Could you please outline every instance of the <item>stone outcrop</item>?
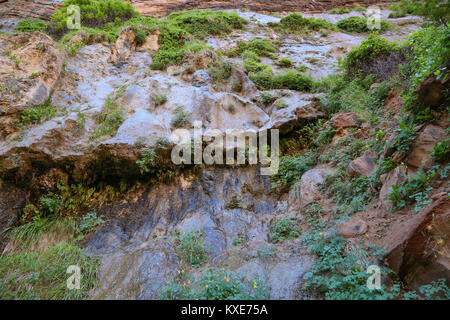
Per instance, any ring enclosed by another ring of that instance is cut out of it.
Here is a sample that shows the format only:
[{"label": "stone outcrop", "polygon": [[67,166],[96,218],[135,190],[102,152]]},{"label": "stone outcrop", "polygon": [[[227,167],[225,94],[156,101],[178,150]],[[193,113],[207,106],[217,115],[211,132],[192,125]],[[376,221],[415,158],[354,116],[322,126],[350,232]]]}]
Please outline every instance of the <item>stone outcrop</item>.
[{"label": "stone outcrop", "polygon": [[328,10],[335,7],[339,7],[363,5],[370,5],[383,3],[383,1],[368,0],[363,2],[359,1],[345,0],[331,1],[333,0],[318,0],[314,1],[300,0],[295,1],[289,0],[274,1],[264,0],[249,1],[245,0],[232,0],[228,1],[222,0],[202,0],[198,1],[182,0],[134,0],[130,1],[135,8],[145,16],[164,16],[172,12],[182,10],[186,10],[198,8],[203,9],[212,9],[216,10],[223,9],[239,9],[244,8],[253,11],[264,11],[279,12],[286,11],[290,12],[301,11],[319,12]]},{"label": "stone outcrop", "polygon": [[326,175],[332,173],[332,169],[322,168],[318,168],[309,170],[302,175],[301,180],[294,185],[291,189],[289,193],[289,206],[294,209],[301,208],[312,202],[320,200],[323,196],[319,189],[320,185],[325,182]]},{"label": "stone outcrop", "polygon": [[[175,11],[194,9],[211,9],[215,10],[232,9],[240,9],[244,8],[254,11],[264,11],[279,12],[286,11],[290,12],[301,11],[319,12],[328,10],[335,7],[340,7],[364,5],[371,5],[385,3],[388,1],[372,0],[363,1],[345,0],[318,0],[314,1],[302,0],[284,0],[280,1],[258,0],[254,1],[240,0],[232,0],[228,1],[224,0],[201,0],[197,1],[185,0],[124,0],[132,3],[136,10],[145,16],[150,16],[161,17]],[[0,4],[0,16],[11,18],[23,18],[27,17],[40,18],[48,21],[54,10],[60,7],[60,2],[53,0],[30,1],[26,0],[11,0]]]},{"label": "stone outcrop", "polygon": [[450,217],[450,201],[446,193],[444,194],[431,205],[400,223],[393,225],[389,231],[388,235],[383,241],[382,247],[388,251],[386,256],[389,267],[393,269],[403,279],[413,288],[417,288],[423,285],[442,278],[450,280],[449,257],[449,244],[446,238],[450,231],[449,221]]},{"label": "stone outcrop", "polygon": [[390,188],[394,185],[399,185],[405,180],[406,176],[406,166],[398,166],[392,171],[387,173],[380,176],[380,180],[382,184],[379,195],[379,198],[381,206],[386,212],[387,214],[390,213],[393,207],[393,202],[385,198],[390,194]]},{"label": "stone outcrop", "polygon": [[39,32],[30,33],[21,33],[10,37],[4,36],[0,36],[0,82],[2,85],[2,89],[0,93],[0,112],[1,116],[0,125],[0,136],[5,136],[14,132],[14,123],[25,109],[31,107],[41,104],[47,101],[60,75],[64,61],[65,54],[58,50],[55,42],[48,36]]},{"label": "stone outcrop", "polygon": [[362,175],[366,176],[370,176],[374,171],[376,166],[375,163],[376,153],[370,150],[366,150],[362,156],[352,161],[348,166],[346,170],[347,176],[352,177],[357,177]]},{"label": "stone outcrop", "polygon": [[411,146],[409,155],[408,156],[408,165],[418,168],[422,165],[426,168],[430,168],[432,165],[432,158],[430,154],[433,150],[436,143],[445,140],[445,130],[439,126],[430,124],[425,126]]}]

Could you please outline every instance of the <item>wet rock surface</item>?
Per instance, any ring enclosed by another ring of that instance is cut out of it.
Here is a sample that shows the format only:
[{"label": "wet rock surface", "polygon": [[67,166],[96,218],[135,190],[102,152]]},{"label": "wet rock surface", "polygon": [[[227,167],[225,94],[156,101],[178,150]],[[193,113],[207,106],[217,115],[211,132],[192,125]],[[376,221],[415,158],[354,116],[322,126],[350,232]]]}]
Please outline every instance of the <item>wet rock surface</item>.
[{"label": "wet rock surface", "polygon": [[[196,273],[210,266],[225,267],[251,277],[258,275],[267,281],[272,288],[269,296],[273,299],[297,299],[310,297],[302,290],[303,275],[311,266],[314,260],[300,241],[289,241],[276,247],[274,254],[263,256],[257,252],[270,245],[268,235],[271,220],[275,217],[286,213],[286,204],[269,195],[270,183],[268,176],[259,176],[257,168],[240,168],[236,169],[205,169],[200,177],[181,177],[172,184],[152,187],[134,203],[107,208],[99,213],[108,216],[115,216],[119,211],[121,218],[113,218],[90,238],[87,247],[92,253],[102,255],[100,284],[92,298],[119,299],[158,299],[158,290],[176,276],[177,271],[186,267],[176,254],[173,235],[173,231],[177,229],[181,232],[196,231],[202,232],[209,259],[199,270],[190,270]],[[226,209],[235,196],[242,203],[246,204],[245,208]],[[239,236],[244,242],[237,246],[232,241]]]}]

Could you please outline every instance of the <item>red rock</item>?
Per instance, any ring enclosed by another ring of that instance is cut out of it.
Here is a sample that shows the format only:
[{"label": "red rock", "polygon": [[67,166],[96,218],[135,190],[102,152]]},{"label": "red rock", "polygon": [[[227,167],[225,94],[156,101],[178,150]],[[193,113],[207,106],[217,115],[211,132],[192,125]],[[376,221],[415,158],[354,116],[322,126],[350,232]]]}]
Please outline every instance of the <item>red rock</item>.
[{"label": "red rock", "polygon": [[375,169],[375,161],[376,153],[370,150],[366,150],[362,156],[352,161],[347,168],[346,172],[347,176],[352,177],[357,177],[362,175],[366,176],[370,176]]}]

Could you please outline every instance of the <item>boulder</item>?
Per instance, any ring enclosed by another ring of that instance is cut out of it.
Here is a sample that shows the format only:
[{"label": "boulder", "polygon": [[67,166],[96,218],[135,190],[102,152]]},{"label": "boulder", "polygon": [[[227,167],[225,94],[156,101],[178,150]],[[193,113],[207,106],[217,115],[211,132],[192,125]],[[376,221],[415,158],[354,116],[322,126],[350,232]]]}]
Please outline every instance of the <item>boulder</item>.
[{"label": "boulder", "polygon": [[387,173],[380,176],[380,180],[382,184],[380,191],[379,198],[381,206],[386,212],[391,212],[394,203],[390,200],[385,199],[390,193],[390,188],[394,185],[398,185],[403,182],[406,176],[406,167],[402,166],[398,166],[393,170]]},{"label": "boulder", "polygon": [[367,176],[371,176],[376,167],[375,163],[376,153],[370,150],[366,150],[362,156],[352,161],[348,166],[346,170],[346,174],[351,178],[360,176],[362,175]]},{"label": "boulder", "polygon": [[425,169],[431,168],[432,163],[432,156],[428,153],[432,152],[436,143],[445,140],[445,130],[439,126],[428,124],[423,129],[411,146],[410,152],[408,156],[408,165],[412,166],[417,168],[423,165]]},{"label": "boulder", "polygon": [[355,217],[351,219],[338,225],[338,229],[341,235],[346,238],[351,238],[362,235],[366,233],[368,229],[368,226],[366,222],[359,218]]},{"label": "boulder", "polygon": [[301,208],[310,203],[321,199],[323,195],[320,191],[319,186],[326,181],[325,180],[326,175],[332,173],[331,169],[322,168],[318,169],[313,169],[309,170],[303,174],[301,180],[294,185],[291,189],[289,193],[289,199],[288,197],[289,206],[293,208]]},{"label": "boulder", "polygon": [[345,112],[343,113],[339,113],[332,117],[332,118],[329,122],[329,123],[334,129],[339,130],[352,127],[357,127],[358,125],[358,116],[353,112]]},{"label": "boulder", "polygon": [[[447,70],[447,75],[442,74],[438,78],[433,72],[419,85],[415,91],[418,97],[418,101],[428,106],[433,107],[437,107],[441,105],[447,103],[448,106],[449,101],[448,97],[446,97],[445,93],[450,87],[450,83],[448,71]],[[438,69],[449,70],[450,65],[447,61],[447,65],[443,65]]]},{"label": "boulder", "polygon": [[136,32],[134,28],[129,26],[122,30],[117,39],[115,43],[111,48],[111,55],[108,61],[114,64],[121,64],[125,62],[136,48]]},{"label": "boulder", "polygon": [[145,43],[141,46],[140,46],[139,50],[148,50],[157,52],[159,49],[159,40],[161,32],[158,30],[154,30],[156,31],[149,32],[149,34],[147,35]]},{"label": "boulder", "polygon": [[437,280],[443,278],[450,282],[449,255],[450,245],[446,237],[450,232],[450,200],[446,193],[430,205],[424,208],[419,212],[397,224],[391,225],[388,231],[388,235],[379,246],[387,250],[386,259],[389,267],[395,271],[411,288],[416,289],[421,286]]}]

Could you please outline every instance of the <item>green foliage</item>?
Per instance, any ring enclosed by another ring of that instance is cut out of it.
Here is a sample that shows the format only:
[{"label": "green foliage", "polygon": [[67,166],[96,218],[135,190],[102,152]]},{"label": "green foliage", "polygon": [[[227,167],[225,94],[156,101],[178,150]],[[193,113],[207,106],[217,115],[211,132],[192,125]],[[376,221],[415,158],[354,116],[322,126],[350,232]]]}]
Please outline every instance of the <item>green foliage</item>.
[{"label": "green foliage", "polygon": [[266,286],[264,282],[257,277],[253,280],[226,269],[208,268],[200,279],[194,278],[186,280],[187,276],[182,279],[178,278],[176,282],[172,281],[169,285],[163,288],[160,293],[160,298],[166,300],[177,300],[181,299],[196,300],[253,300],[268,299],[270,288]]},{"label": "green foliage", "polygon": [[308,271],[304,277],[307,282],[307,288],[314,289],[323,294],[325,299],[330,300],[383,300],[395,298],[398,294],[399,287],[394,285],[389,292],[383,284],[381,289],[376,289],[370,290],[366,284],[370,274],[366,272],[367,267],[375,262],[363,258],[369,258],[367,251],[361,248],[357,248],[351,251],[346,251],[347,240],[339,236],[333,235],[327,238],[321,238],[310,246],[309,250],[317,256],[316,263],[310,271]]},{"label": "green foliage", "polygon": [[300,180],[302,175],[309,170],[311,166],[315,164],[315,156],[311,153],[307,153],[301,156],[284,156],[280,158],[279,169],[277,173],[271,176],[271,180],[275,187],[287,188],[294,184],[296,181]]},{"label": "green foliage", "polygon": [[96,212],[95,211],[91,211],[86,214],[80,219],[79,226],[79,231],[82,233],[89,233],[95,231],[96,227],[100,225],[104,222],[102,218],[98,216]]},{"label": "green foliage", "polygon": [[334,30],[335,26],[330,22],[326,21],[328,20],[313,18],[307,18],[295,13],[293,13],[285,17],[280,20],[280,25],[284,28],[291,31],[312,30],[317,31],[321,29],[329,29]]},{"label": "green foliage", "polygon": [[[394,10],[392,17],[402,17],[408,14],[421,15],[432,21],[443,24],[447,24],[450,20],[450,3],[445,1],[435,0],[401,0],[400,2],[389,7],[389,9]],[[391,14],[389,17],[391,18]]]},{"label": "green foliage", "polygon": [[370,186],[371,180],[369,177],[363,176],[353,178],[347,181],[346,176],[344,171],[339,171],[334,175],[328,176],[326,180],[326,184],[322,187],[327,195],[331,196],[333,200],[337,203],[339,210],[346,213],[353,213],[364,210],[366,205],[372,200],[373,196],[370,192]]},{"label": "green foliage", "polygon": [[164,104],[166,101],[167,103],[167,96],[163,94],[156,94],[153,96],[153,100],[156,106],[158,106]]},{"label": "green foliage", "polygon": [[446,283],[446,279],[442,278],[432,282],[430,284],[424,285],[419,288],[419,294],[415,291],[411,291],[404,294],[403,297],[404,300],[416,300],[420,299],[425,300],[450,300],[450,289]]},{"label": "green foliage", "polygon": [[[288,89],[302,91],[309,91],[314,87],[314,82],[311,76],[302,73],[295,70],[289,70],[285,72],[274,75],[272,69],[268,66],[259,64],[255,66],[260,66],[264,69],[255,71],[249,73],[249,77],[257,86],[259,88],[263,90],[276,89]],[[248,64],[246,67],[249,68]]]},{"label": "green foliage", "polygon": [[150,171],[150,167],[155,167],[157,163],[157,157],[158,157],[156,153],[153,149],[147,148],[143,148],[140,153],[140,159],[135,162],[138,166],[140,170],[141,174],[147,173]]},{"label": "green foliage", "polygon": [[42,123],[51,119],[57,114],[58,110],[57,108],[51,105],[51,99],[48,99],[47,101],[37,106],[26,109],[22,114],[20,120],[16,125],[20,126],[32,123]]},{"label": "green foliage", "polygon": [[208,257],[207,253],[205,249],[202,237],[202,233],[199,231],[189,231],[182,235],[176,232],[175,239],[175,244],[180,252],[180,255],[183,260],[191,265],[195,268],[197,268],[207,261]]},{"label": "green foliage", "polygon": [[43,32],[47,28],[47,24],[42,20],[40,19],[26,18],[22,20],[21,20],[17,23],[16,30],[23,32],[29,32],[38,31]]},{"label": "green foliage", "polygon": [[174,111],[174,118],[173,118],[171,123],[173,127],[179,128],[184,127],[189,121],[190,113],[185,111],[183,106],[178,106]]},{"label": "green foliage", "polygon": [[350,81],[345,77],[340,76],[327,79],[321,85],[326,87],[326,92],[320,99],[321,102],[325,110],[328,114],[333,114],[342,111],[352,111],[365,116],[370,117],[378,118],[377,113],[379,109],[385,102],[386,97],[387,97],[392,86],[392,83],[386,81],[386,82],[379,83],[376,89],[370,90],[370,86],[374,81],[374,76],[369,76],[362,80],[357,78]]},{"label": "green foliage", "polygon": [[437,161],[442,162],[448,162],[450,159],[450,140],[448,139],[446,140],[441,142],[437,142],[434,146],[433,152],[431,154]]},{"label": "green foliage", "polygon": [[417,102],[417,96],[414,91],[428,76],[433,75],[438,79],[444,79],[449,76],[448,66],[444,64],[450,60],[450,29],[446,26],[439,27],[431,26],[429,27],[420,29],[411,35],[408,39],[407,44],[411,49],[411,53],[408,57],[408,64],[405,69],[407,80],[404,82],[408,85],[402,96],[405,106],[417,116],[427,108],[422,104]]},{"label": "green foliage", "polygon": [[117,100],[125,89],[125,87],[121,87],[118,92],[114,95],[109,95],[106,99],[101,112],[97,115],[96,122],[98,125],[94,133],[91,137],[91,141],[92,140],[104,139],[108,137],[113,137],[125,119],[124,118],[124,109],[117,102]]},{"label": "green foliage", "polygon": [[217,84],[219,84],[226,80],[231,76],[232,70],[232,63],[228,61],[221,61],[220,63],[216,63],[212,65],[212,66],[208,68],[208,73],[211,77],[216,83]]},{"label": "green foliage", "polygon": [[136,45],[139,46],[143,45],[146,41],[149,31],[147,30],[140,29],[136,30]]},{"label": "green foliage", "polygon": [[[73,244],[60,243],[51,247],[45,252],[22,253],[18,254],[0,256],[0,299],[17,299],[24,300],[47,299],[58,300],[63,299],[67,300],[87,298],[91,290],[96,286],[98,277],[97,269],[99,262],[97,258],[88,255],[84,253],[83,249]],[[66,281],[70,274],[65,273],[70,265],[78,265],[81,270],[82,278],[80,283],[81,287],[80,290],[71,290],[67,288]]]},{"label": "green foliage", "polygon": [[378,36],[377,33],[371,33],[367,40],[363,41],[360,46],[352,49],[346,56],[342,63],[342,67],[346,70],[348,74],[357,74],[361,68],[362,65],[367,62],[368,59],[372,59],[399,49],[399,48],[396,44],[392,43],[385,39]]},{"label": "green foliage", "polygon": [[436,167],[432,167],[429,171],[425,172],[421,167],[414,175],[407,176],[404,182],[399,185],[393,185],[390,190],[390,194],[386,198],[393,201],[394,205],[393,209],[401,209],[409,204],[416,203],[414,210],[414,212],[419,212],[423,205],[430,203],[429,195],[432,188],[430,185],[432,180],[436,175]]},{"label": "green foliage", "polygon": [[[337,27],[348,32],[353,32],[358,33],[367,32],[371,31],[368,26],[368,19],[366,18],[361,17],[357,16],[353,16],[343,19],[339,20],[337,24],[336,25]],[[380,31],[382,32],[392,28],[392,24],[384,20],[380,20]]]},{"label": "green foliage", "polygon": [[188,32],[193,35],[199,38],[203,38],[209,35],[214,35],[227,34],[233,31],[233,29],[243,29],[247,21],[235,13],[231,12],[204,10],[194,9],[194,10],[174,12],[167,17],[168,22],[173,25]]},{"label": "green foliage", "polygon": [[415,128],[414,123],[408,123],[402,118],[399,122],[399,128],[394,131],[397,133],[393,142],[394,142],[393,148],[399,152],[399,155],[402,155],[409,151],[410,147],[412,143],[415,139],[417,135]]},{"label": "green foliage", "polygon": [[282,243],[286,240],[290,240],[299,237],[301,232],[300,228],[296,225],[297,221],[297,218],[284,218],[271,225],[270,232],[270,238],[272,242],[277,242]]},{"label": "green foliage", "polygon": [[67,8],[72,5],[78,6],[80,9],[80,22],[83,27],[100,28],[107,26],[108,23],[112,23],[117,24],[128,20],[134,17],[138,17],[139,13],[135,11],[131,4],[120,0],[101,1],[89,0],[65,0],[61,8],[55,11],[51,18],[51,22],[55,30],[66,32],[67,30],[67,21],[70,20],[70,15]]},{"label": "green foliage", "polygon": [[367,7],[357,6],[355,7],[337,8],[333,8],[328,11],[331,14],[342,14],[349,13],[352,11],[367,11]]},{"label": "green foliage", "polygon": [[[276,56],[273,54],[277,51],[273,44],[267,39],[255,38],[247,42],[239,41],[237,50],[231,52],[229,55],[243,54],[244,52],[252,52],[258,56],[263,56],[271,58],[276,60]],[[243,55],[243,59],[247,58]]]},{"label": "green foliage", "polygon": [[288,58],[284,57],[282,58],[278,61],[277,65],[284,68],[289,67],[293,66],[292,65],[292,60]]}]

